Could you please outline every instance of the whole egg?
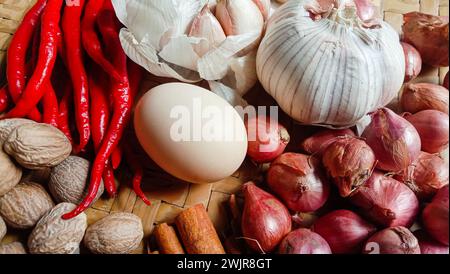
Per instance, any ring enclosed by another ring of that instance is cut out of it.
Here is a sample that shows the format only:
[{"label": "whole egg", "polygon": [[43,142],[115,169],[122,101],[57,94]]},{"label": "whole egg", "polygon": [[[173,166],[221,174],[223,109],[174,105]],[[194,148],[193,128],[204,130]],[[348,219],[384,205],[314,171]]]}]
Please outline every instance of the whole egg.
[{"label": "whole egg", "polygon": [[193,183],[209,183],[221,180],[235,173],[245,159],[247,148],[247,133],[240,113],[223,99],[210,91],[197,86],[183,83],[168,83],[156,87],[147,92],[140,100],[136,107],[134,118],[135,130],[140,143],[150,157],[163,169],[177,178]]}]

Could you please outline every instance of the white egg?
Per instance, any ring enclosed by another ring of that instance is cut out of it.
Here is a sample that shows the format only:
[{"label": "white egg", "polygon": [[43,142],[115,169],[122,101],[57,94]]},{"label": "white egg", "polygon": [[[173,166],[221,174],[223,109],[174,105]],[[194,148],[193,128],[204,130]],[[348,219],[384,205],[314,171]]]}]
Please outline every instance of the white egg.
[{"label": "white egg", "polygon": [[221,180],[233,174],[240,166],[245,158],[247,150],[247,136],[245,127],[239,112],[223,99],[210,91],[197,86],[181,83],[170,83],[155,87],[146,93],[139,102],[136,108],[134,119],[134,123],[137,136],[142,146],[150,157],[163,169],[177,178],[193,183],[209,183]]}]

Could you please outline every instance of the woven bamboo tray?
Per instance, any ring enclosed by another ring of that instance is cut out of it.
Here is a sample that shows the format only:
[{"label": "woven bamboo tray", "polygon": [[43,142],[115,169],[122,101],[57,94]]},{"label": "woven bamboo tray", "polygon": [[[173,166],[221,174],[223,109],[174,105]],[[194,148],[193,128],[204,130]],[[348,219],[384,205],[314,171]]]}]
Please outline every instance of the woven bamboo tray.
[{"label": "woven bamboo tray", "polygon": [[[102,198],[87,211],[89,225],[113,212],[131,212],[141,217],[144,227],[144,239],[140,246],[134,253],[148,253],[148,241],[155,225],[165,222],[171,223],[175,216],[188,207],[200,203],[204,204],[218,232],[222,237],[227,229],[227,210],[224,202],[228,200],[232,193],[238,193],[242,184],[249,180],[260,176],[261,167],[257,167],[247,160],[238,171],[232,176],[216,183],[204,185],[187,184],[169,176],[155,165],[150,164],[146,166],[146,174],[144,178],[143,187],[145,193],[152,201],[152,206],[146,206],[134,193],[129,185],[129,174],[124,170],[119,172],[118,179],[120,183],[118,196],[114,199]],[[383,13],[384,19],[400,32],[403,20],[402,13],[417,11],[438,15],[448,15],[449,0],[373,0]],[[18,25],[25,11],[36,0],[0,0],[0,63],[3,63],[4,56],[11,36]],[[414,81],[437,83],[441,83],[448,68],[435,69],[425,67],[422,74]],[[256,105],[269,105],[274,104],[272,100],[262,89],[258,84],[249,94],[247,100]],[[154,77],[149,75],[143,82],[141,87],[143,91],[171,80]],[[7,243],[15,241],[21,241],[26,243],[26,235],[20,232],[10,231],[1,243]],[[296,135],[293,139],[299,138],[306,132],[296,132],[293,122],[286,117],[282,117],[283,123]],[[448,160],[448,155],[444,158]]]}]

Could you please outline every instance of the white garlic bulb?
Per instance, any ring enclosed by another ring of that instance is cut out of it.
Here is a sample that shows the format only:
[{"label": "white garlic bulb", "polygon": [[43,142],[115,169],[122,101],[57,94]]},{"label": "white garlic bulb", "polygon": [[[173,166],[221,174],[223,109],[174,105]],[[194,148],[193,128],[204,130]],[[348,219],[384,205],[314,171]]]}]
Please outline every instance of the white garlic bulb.
[{"label": "white garlic bulb", "polygon": [[[320,3],[331,1],[301,0],[291,0],[279,8],[268,21],[266,33],[257,53],[257,74],[264,88],[273,96],[284,111],[300,123],[321,125],[332,127],[347,127],[352,126],[367,113],[387,104],[396,96],[402,85],[405,67],[404,55],[399,40],[399,36],[392,27],[380,20],[369,25],[358,18],[356,8],[353,0],[335,0],[334,4],[324,9],[316,9]],[[321,14],[313,14],[314,9],[321,10]]]},{"label": "white garlic bulb", "polygon": [[[124,26],[120,32],[120,38],[123,49],[129,58],[156,76],[173,78],[188,83],[194,83],[206,80],[210,85],[211,90],[228,100],[232,104],[243,101],[241,97],[253,87],[257,80],[256,71],[256,51],[262,36],[264,22],[262,13],[253,0],[129,0],[112,0],[113,7],[118,18]],[[220,21],[213,13],[221,14],[224,21]]]}]

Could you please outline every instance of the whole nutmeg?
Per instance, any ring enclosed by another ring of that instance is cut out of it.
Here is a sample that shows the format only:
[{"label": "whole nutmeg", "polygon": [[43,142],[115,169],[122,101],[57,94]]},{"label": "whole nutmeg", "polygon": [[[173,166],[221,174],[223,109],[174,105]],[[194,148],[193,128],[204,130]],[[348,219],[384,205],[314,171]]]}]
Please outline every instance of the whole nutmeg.
[{"label": "whole nutmeg", "polygon": [[72,150],[71,144],[67,138],[59,129],[47,124],[31,123],[33,124],[24,124],[15,128],[9,135],[5,141],[3,147],[6,153],[13,157],[19,164],[26,168],[33,170],[56,166],[69,156]]},{"label": "whole nutmeg", "polygon": [[35,123],[34,121],[26,119],[20,118],[11,118],[13,119],[8,119],[0,120],[0,147],[1,147],[3,143],[7,138],[12,131],[17,127],[24,124],[28,124]]},{"label": "whole nutmeg", "polygon": [[6,234],[7,230],[7,228],[5,223],[2,218],[1,216],[0,219],[0,242]]},{"label": "whole nutmeg", "polygon": [[43,187],[39,184],[31,182],[21,182],[6,194],[0,198],[0,214],[8,225],[14,228],[21,229],[28,229],[34,227],[41,217],[54,207],[54,204],[50,196]]},{"label": "whole nutmeg", "polygon": [[[80,204],[87,193],[88,187],[88,178],[90,170],[90,165],[89,161],[83,158],[75,156],[70,156],[51,170],[49,184],[49,191],[57,202],[67,202],[76,204]],[[94,202],[101,196],[104,190],[103,182],[100,187]]]},{"label": "whole nutmeg", "polygon": [[1,244],[0,247],[0,255],[10,255],[23,254],[27,254],[26,250],[23,244],[19,242],[11,242],[13,243],[5,244]]},{"label": "whole nutmeg", "polygon": [[15,164],[9,156],[5,153],[0,146],[0,197],[4,195],[20,182],[22,175],[22,169]]},{"label": "whole nutmeg", "polygon": [[139,245],[143,237],[143,228],[141,220],[138,216],[130,213],[114,213],[96,222],[87,229],[84,240],[85,247],[88,247],[91,252],[98,254],[127,254],[138,248]]},{"label": "whole nutmeg", "polygon": [[75,204],[67,203],[60,203],[42,217],[36,225],[29,237],[28,242],[28,248],[30,253],[35,254],[75,254],[79,249],[80,243],[83,239],[84,234],[87,227],[87,217],[85,213],[83,213],[71,219],[67,220],[62,219],[62,215],[73,210],[76,206]]}]

